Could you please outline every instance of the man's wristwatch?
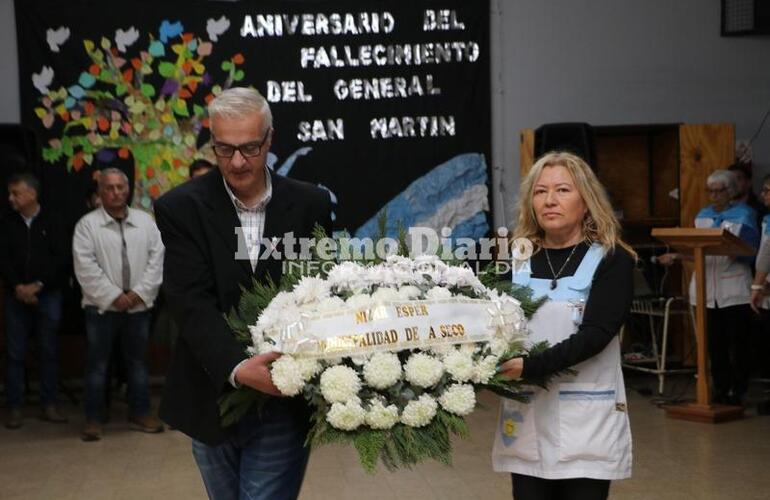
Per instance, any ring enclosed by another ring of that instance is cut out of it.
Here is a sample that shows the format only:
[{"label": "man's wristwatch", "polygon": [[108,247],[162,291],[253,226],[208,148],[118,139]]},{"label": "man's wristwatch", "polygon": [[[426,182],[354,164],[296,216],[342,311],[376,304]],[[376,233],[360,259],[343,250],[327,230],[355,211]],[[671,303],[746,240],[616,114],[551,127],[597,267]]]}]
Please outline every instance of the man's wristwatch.
[{"label": "man's wristwatch", "polygon": [[765,289],[764,285],[756,284],[752,284],[750,288],[753,291],[761,291]]}]

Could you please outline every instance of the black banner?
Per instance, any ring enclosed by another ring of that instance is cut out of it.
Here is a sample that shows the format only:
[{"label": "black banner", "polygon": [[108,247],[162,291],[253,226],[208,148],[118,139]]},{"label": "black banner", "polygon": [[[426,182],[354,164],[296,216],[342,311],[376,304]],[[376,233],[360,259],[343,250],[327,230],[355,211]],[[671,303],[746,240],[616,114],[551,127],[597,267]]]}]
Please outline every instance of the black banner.
[{"label": "black banner", "polygon": [[42,150],[44,185],[54,188],[56,201],[81,204],[87,182],[95,169],[107,164],[126,165],[134,184],[133,205],[149,208],[153,199],[187,178],[187,166],[195,157],[210,156],[206,101],[229,86],[254,86],[268,98],[273,112],[275,133],[270,163],[277,172],[326,187],[336,202],[336,227],[364,237],[374,234],[376,213],[386,207],[391,221],[400,219],[407,225],[454,228],[453,236],[482,237],[488,230],[487,216],[490,145],[489,8],[487,2],[414,0],[409,2],[375,1],[257,2],[145,1],[117,2],[26,0],[16,2],[23,124],[36,131]]}]

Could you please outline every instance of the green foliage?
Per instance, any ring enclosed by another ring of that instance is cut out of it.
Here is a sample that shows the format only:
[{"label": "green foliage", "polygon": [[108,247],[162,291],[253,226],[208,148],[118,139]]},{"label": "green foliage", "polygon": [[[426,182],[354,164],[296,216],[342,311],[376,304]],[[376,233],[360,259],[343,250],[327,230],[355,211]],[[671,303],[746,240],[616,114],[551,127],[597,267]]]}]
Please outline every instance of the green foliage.
[{"label": "green foliage", "polygon": [[305,444],[313,448],[329,444],[353,445],[356,449],[363,468],[370,473],[376,473],[379,461],[390,471],[403,468],[410,468],[427,459],[433,459],[447,465],[451,465],[451,437],[467,438],[469,434],[468,426],[463,418],[439,409],[434,419],[426,426],[419,428],[413,428],[402,424],[398,424],[387,430],[342,431],[334,428],[324,420],[317,418],[308,436]]}]

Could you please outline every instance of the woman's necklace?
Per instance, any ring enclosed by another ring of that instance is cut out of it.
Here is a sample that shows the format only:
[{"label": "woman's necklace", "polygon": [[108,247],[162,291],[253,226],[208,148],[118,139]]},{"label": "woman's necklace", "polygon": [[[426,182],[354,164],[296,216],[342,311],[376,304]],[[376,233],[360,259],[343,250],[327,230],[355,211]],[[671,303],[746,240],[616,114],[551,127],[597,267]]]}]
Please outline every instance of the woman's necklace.
[{"label": "woman's necklace", "polygon": [[564,270],[567,264],[575,252],[575,251],[580,244],[576,244],[573,248],[566,260],[557,273],[554,271],[547,248],[544,248],[547,261],[549,267],[551,271],[553,278],[550,284],[550,289],[553,290],[557,287],[559,277]]}]

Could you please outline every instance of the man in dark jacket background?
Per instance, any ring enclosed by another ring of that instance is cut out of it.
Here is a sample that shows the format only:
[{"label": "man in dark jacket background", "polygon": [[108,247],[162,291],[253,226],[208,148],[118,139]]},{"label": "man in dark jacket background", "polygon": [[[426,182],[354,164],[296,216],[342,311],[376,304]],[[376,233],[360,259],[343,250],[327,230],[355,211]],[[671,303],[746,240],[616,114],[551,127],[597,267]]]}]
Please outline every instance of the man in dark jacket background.
[{"label": "man in dark jacket background", "polygon": [[28,339],[32,332],[36,334],[40,358],[40,399],[44,419],[53,422],[67,422],[57,408],[58,390],[58,333],[62,307],[62,287],[65,281],[68,258],[68,241],[63,226],[49,212],[42,209],[38,200],[40,190],[38,181],[31,173],[12,175],[8,182],[9,202],[13,211],[0,222],[0,275],[6,288],[5,306],[7,357],[6,389],[8,416],[5,425],[12,430],[22,426],[25,382],[25,365]]}]

